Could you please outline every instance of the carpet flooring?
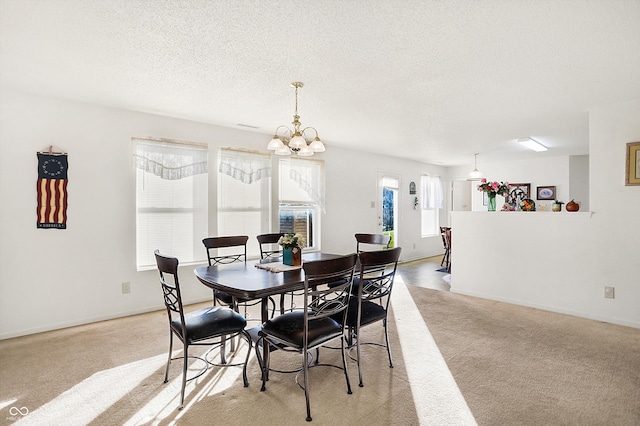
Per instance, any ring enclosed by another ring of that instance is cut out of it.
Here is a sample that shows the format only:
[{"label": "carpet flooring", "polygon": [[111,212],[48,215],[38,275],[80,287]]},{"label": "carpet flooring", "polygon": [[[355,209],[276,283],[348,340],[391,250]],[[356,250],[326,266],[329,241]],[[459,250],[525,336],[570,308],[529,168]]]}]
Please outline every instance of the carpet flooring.
[{"label": "carpet flooring", "polygon": [[[400,276],[394,296],[389,328],[395,368],[389,368],[385,348],[365,346],[363,363],[365,387],[358,387],[355,362],[348,362],[353,394],[348,395],[342,371],[322,366],[311,370],[311,410],[315,425],[371,424],[380,425],[630,425],[640,425],[640,330],[405,284]],[[240,368],[213,369],[188,384],[184,410],[177,410],[180,384],[180,362],[172,364],[169,383],[163,383],[168,337],[165,311],[156,312],[0,341],[0,424],[49,425],[188,425],[305,424],[304,392],[296,385],[292,374],[272,374],[266,392],[260,392],[259,370],[254,355],[249,366],[250,387],[243,388]],[[296,366],[300,359],[293,354],[274,354],[274,368]],[[383,341],[381,325],[364,328],[363,340]],[[339,351],[322,350],[322,361],[340,363]],[[241,345],[237,356],[241,358],[247,348]],[[200,365],[195,361],[191,375]]]},{"label": "carpet flooring", "polygon": [[408,287],[449,368],[478,423],[491,425],[640,425],[640,330],[631,328],[446,292]]}]

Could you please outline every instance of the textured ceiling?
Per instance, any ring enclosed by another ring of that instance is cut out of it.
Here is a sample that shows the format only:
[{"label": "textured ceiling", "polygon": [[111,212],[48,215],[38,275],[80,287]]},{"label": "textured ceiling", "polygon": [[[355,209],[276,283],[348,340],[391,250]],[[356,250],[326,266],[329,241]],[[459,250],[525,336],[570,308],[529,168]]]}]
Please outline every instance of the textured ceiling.
[{"label": "textured ceiling", "polygon": [[[591,107],[640,98],[640,0],[501,0],[415,0],[272,1],[152,0],[0,0],[0,78],[1,85],[53,96],[229,126],[255,126],[257,132],[272,134],[277,125],[291,122],[294,106],[293,80],[306,83],[299,96],[299,111],[303,125],[317,128],[325,144],[382,153],[445,165],[471,164],[476,151],[479,161],[588,153],[588,111]],[[539,155],[519,147],[515,140],[529,135],[551,148]]]}]

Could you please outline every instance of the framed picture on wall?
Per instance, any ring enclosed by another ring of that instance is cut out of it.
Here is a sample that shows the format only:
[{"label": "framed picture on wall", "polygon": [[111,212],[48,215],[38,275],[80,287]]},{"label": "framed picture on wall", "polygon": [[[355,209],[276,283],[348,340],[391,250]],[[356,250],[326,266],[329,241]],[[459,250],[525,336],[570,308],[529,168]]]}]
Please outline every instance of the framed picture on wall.
[{"label": "framed picture on wall", "polygon": [[537,189],[537,194],[536,199],[539,200],[555,200],[556,198],[556,187],[554,186],[539,186],[535,189]]},{"label": "framed picture on wall", "polygon": [[626,160],[626,169],[625,186],[640,185],[640,142],[634,142],[632,143],[627,143]]},{"label": "framed picture on wall", "polygon": [[513,206],[518,205],[521,201],[525,199],[530,198],[530,183],[510,183],[509,186],[509,193],[506,198],[505,202]]}]

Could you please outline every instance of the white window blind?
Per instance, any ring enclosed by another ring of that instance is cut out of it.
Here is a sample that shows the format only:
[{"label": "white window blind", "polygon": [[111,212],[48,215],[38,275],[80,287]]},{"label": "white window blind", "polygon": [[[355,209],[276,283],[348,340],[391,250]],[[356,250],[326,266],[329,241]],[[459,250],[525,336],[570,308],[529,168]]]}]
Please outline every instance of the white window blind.
[{"label": "white window blind", "polygon": [[154,252],[157,249],[164,254],[177,257],[182,264],[207,261],[201,241],[207,234],[207,163],[208,145],[162,139],[133,138],[133,157],[136,170],[136,257],[138,270],[156,268]]},{"label": "white window blind", "polygon": [[247,256],[259,256],[258,245],[254,244],[256,235],[270,232],[270,221],[271,159],[269,154],[229,149],[225,148],[220,151],[218,190],[217,235],[221,236],[238,235],[247,235],[251,238],[247,248]]}]

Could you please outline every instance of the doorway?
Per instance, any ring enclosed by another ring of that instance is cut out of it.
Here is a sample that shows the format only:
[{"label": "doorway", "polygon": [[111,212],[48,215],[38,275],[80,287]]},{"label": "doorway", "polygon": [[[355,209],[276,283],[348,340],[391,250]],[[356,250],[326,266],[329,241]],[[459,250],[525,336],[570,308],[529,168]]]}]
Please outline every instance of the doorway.
[{"label": "doorway", "polygon": [[471,183],[465,180],[463,181],[451,181],[451,211],[472,211],[472,206]]},{"label": "doorway", "polygon": [[379,203],[378,222],[379,232],[385,235],[390,235],[391,238],[389,246],[391,248],[398,246],[399,236],[398,218],[399,216],[399,194],[400,176],[383,173],[378,176],[378,193]]}]

